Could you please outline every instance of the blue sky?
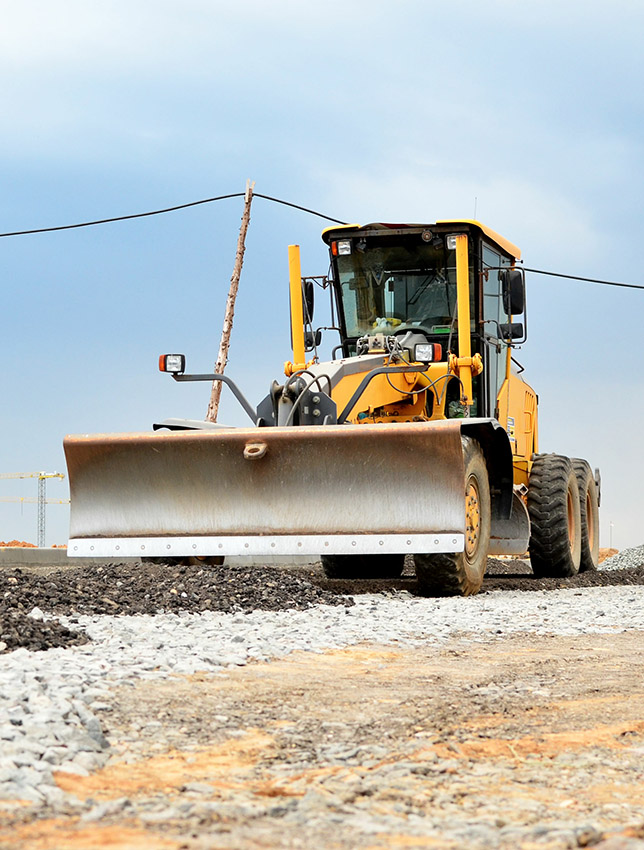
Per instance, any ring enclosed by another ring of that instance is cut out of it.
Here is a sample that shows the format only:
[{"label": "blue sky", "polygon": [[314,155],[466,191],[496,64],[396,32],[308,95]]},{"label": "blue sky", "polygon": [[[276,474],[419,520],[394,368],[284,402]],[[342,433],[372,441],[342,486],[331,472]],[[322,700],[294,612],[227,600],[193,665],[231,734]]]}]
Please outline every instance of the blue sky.
[{"label": "blue sky", "polygon": [[[448,4],[414,0],[306,3],[199,0],[56,0],[1,1],[0,232],[43,227],[152,209],[244,189],[249,177],[257,190],[350,221],[423,221],[475,215],[522,248],[526,266],[641,284],[644,6],[638,2],[528,2],[456,0]],[[190,368],[204,372],[214,364],[242,208],[239,198],[147,219],[67,232],[0,239],[0,272],[3,283],[3,350],[0,471],[64,470],[63,434],[148,429],[153,420],[170,415],[204,417],[208,385],[179,386],[155,370],[159,352],[184,351]],[[587,458],[603,470],[602,545],[642,544],[640,475],[644,462],[639,432],[644,410],[640,356],[644,293],[528,275],[529,341],[518,355],[540,397],[540,449]],[[301,244],[304,274],[322,274],[328,268],[319,218],[255,199],[228,372],[257,403],[288,358],[287,244]],[[0,538],[35,540],[36,507],[0,502]],[[67,508],[52,504],[47,510],[48,544],[66,542]],[[0,498],[36,495],[35,481],[0,481]],[[241,425],[244,416],[227,400],[219,419]],[[65,498],[66,483],[50,482],[48,496]]]}]

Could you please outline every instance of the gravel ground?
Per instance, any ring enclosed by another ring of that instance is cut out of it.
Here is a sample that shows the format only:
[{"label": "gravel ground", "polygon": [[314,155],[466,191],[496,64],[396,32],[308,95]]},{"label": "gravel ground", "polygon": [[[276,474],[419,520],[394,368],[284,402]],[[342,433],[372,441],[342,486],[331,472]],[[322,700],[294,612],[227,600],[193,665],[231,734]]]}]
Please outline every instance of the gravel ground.
[{"label": "gravel ground", "polygon": [[316,604],[352,604],[352,600],[340,598],[337,591],[321,589],[299,575],[275,569],[183,566],[170,567],[151,564],[127,565],[115,563],[99,567],[58,570],[44,576],[19,568],[4,573],[5,590],[0,601],[0,652],[10,652],[19,647],[35,650],[85,643],[88,638],[52,620],[44,621],[40,614],[108,614],[113,615],[154,614],[179,611],[200,612],[204,611],[301,610]]},{"label": "gravel ground", "polygon": [[[320,571],[229,567],[167,566],[150,564],[130,565],[114,563],[99,567],[67,569],[40,575],[31,571],[16,569],[4,573],[5,590],[0,601],[0,654],[23,647],[33,651],[87,643],[87,636],[51,618],[44,619],[40,614],[101,614],[122,615],[212,611],[235,612],[258,610],[301,610],[317,604],[352,605],[352,594],[401,590],[416,592],[413,568],[408,566],[403,580],[366,582],[326,580]],[[604,562],[598,571],[584,573],[570,579],[539,579],[533,576],[528,561],[489,558],[483,593],[498,591],[530,591],[569,588],[644,584],[644,545],[620,553]]]},{"label": "gravel ground", "polygon": [[644,564],[644,544],[640,546],[626,549],[607,559],[600,566],[600,570],[618,570],[636,568]]},{"label": "gravel ground", "polygon": [[[106,814],[92,797],[80,798],[62,788],[59,776],[83,777],[96,772],[117,756],[101,720],[112,707],[114,690],[167,680],[169,676],[224,675],[255,662],[284,657],[298,650],[316,653],[367,643],[385,646],[439,647],[463,636],[474,645],[521,634],[555,636],[615,635],[630,630],[644,631],[644,546],[605,561],[600,571],[565,580],[535,580],[524,561],[490,561],[484,593],[465,599],[435,599],[416,596],[412,577],[395,582],[352,584],[353,597],[339,595],[348,583],[327,581],[316,572],[304,575],[288,570],[108,565],[105,569],[75,569],[39,576],[17,570],[4,573],[5,592],[0,604],[0,627],[4,653],[0,658],[0,807],[30,804],[20,817],[72,814],[92,821]],[[157,744],[168,747],[160,721],[152,730]],[[488,839],[471,846],[513,846]],[[567,847],[585,845],[543,842],[537,846]]]}]

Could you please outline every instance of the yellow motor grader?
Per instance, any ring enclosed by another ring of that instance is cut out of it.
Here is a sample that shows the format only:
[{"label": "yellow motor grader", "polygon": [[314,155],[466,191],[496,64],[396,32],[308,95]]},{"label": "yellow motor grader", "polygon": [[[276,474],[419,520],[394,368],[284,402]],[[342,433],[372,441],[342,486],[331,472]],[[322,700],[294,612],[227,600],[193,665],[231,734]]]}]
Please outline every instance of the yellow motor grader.
[{"label": "yellow motor grader", "polygon": [[[399,577],[406,555],[413,555],[419,588],[429,594],[472,594],[481,588],[488,555],[529,553],[534,573],[541,576],[570,576],[597,566],[599,484],[586,460],[537,453],[537,394],[522,378],[512,350],[527,339],[525,284],[518,248],[478,221],[447,220],[429,224],[336,225],[322,233],[332,260],[328,278],[301,278],[298,246],[289,247],[291,319],[293,361],[286,363],[284,377],[254,409],[228,375],[187,374],[184,355],[162,355],[159,366],[177,381],[222,381],[232,390],[251,420],[249,427],[229,427],[206,421],[173,419],[155,424],[151,433],[68,436],[64,441],[71,489],[70,556],[213,560],[229,556],[320,558],[326,575],[332,578]],[[322,329],[340,335],[330,361],[320,362],[317,353],[323,331],[313,326],[315,283],[331,292],[333,327]]]}]

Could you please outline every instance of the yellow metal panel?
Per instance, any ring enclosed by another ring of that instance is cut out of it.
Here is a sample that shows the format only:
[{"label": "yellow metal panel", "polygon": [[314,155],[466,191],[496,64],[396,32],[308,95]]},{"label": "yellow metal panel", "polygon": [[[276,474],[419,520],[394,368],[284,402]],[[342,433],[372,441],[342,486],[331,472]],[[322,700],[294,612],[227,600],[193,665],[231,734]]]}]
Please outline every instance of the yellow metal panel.
[{"label": "yellow metal panel", "polygon": [[517,259],[521,259],[521,252],[519,248],[504,237],[482,223],[476,220],[454,219],[440,220],[435,223],[440,225],[451,224],[457,225],[459,224],[472,225],[477,227],[489,238],[505,251]]},{"label": "yellow metal panel", "polygon": [[[435,224],[444,225],[465,225],[477,227],[491,240],[497,244],[501,249],[516,259],[521,259],[521,250],[507,239],[486,225],[476,220],[458,219],[449,219],[445,220],[438,220]],[[327,234],[332,232],[345,231],[366,230],[373,227],[373,225],[347,224],[349,225],[338,225],[324,229],[322,233],[323,240],[328,243],[328,239]],[[419,228],[432,226],[432,224],[412,223],[400,224],[400,227],[415,227]]]},{"label": "yellow metal panel", "polygon": [[[425,396],[420,394],[428,383],[425,377],[416,373],[399,373],[390,375],[378,375],[369,384],[348,417],[349,421],[356,422],[359,413],[365,412],[370,415],[374,411],[386,406],[400,406],[399,416],[411,419],[415,416],[423,415],[425,406]],[[332,397],[336,404],[338,413],[342,411],[351,398],[365,376],[365,373],[355,373],[344,376],[333,389]],[[410,391],[420,393],[415,399],[409,395]],[[388,416],[394,416],[393,409],[387,411]],[[406,378],[408,374],[414,380],[410,383]],[[444,372],[445,364],[441,365]]]},{"label": "yellow metal panel", "polygon": [[462,383],[462,389],[463,401],[468,407],[472,405],[472,365],[465,362],[461,365],[460,360],[466,358],[471,358],[470,303],[468,253],[468,237],[464,234],[456,236],[456,272],[457,284],[459,367],[459,377]]},{"label": "yellow metal panel", "polygon": [[332,227],[325,228],[322,232],[322,237],[323,241],[327,242],[326,234],[337,231],[348,230],[352,230],[361,229],[361,225],[357,224],[348,224],[346,225],[336,225]]},{"label": "yellow metal panel", "polygon": [[303,317],[302,289],[301,278],[300,250],[298,245],[292,245],[288,246],[290,290],[291,322],[294,368],[305,368],[305,345],[304,340]]},{"label": "yellow metal panel", "polygon": [[538,450],[537,437],[537,398],[536,394],[531,388],[526,385],[526,393],[524,399],[524,430],[526,434],[526,445],[528,457],[531,458],[530,446],[535,454]]},{"label": "yellow metal panel", "polygon": [[499,422],[506,430],[511,444],[514,464],[514,484],[527,484],[529,472],[532,464],[532,455],[538,451],[537,434],[537,403],[536,394],[530,386],[515,374],[511,374],[504,382],[499,392],[497,404]]}]

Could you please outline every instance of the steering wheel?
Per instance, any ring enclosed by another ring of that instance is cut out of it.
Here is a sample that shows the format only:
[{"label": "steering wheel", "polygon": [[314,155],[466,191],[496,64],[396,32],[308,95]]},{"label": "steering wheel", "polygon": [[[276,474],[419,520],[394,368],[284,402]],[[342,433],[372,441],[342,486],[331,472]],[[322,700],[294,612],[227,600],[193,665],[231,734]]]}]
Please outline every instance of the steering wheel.
[{"label": "steering wheel", "polygon": [[396,329],[392,335],[398,337],[403,336],[409,332],[416,333],[421,333],[427,335],[431,335],[431,325],[426,325],[422,324],[416,325],[406,325],[405,327]]}]

